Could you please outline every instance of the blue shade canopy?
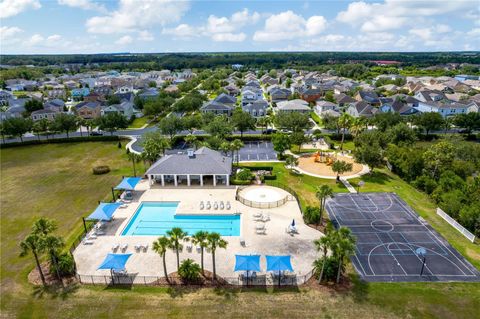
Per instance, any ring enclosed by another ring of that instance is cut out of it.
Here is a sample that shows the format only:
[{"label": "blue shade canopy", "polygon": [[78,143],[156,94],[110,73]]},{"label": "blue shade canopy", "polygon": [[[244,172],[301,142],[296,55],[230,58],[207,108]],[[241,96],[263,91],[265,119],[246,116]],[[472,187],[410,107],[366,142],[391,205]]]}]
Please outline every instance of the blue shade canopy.
[{"label": "blue shade canopy", "polygon": [[267,271],[293,271],[293,269],[291,263],[291,257],[290,255],[278,256],[271,256],[267,255],[266,257],[267,265]]},{"label": "blue shade canopy", "polygon": [[101,265],[96,269],[106,269],[118,271],[125,269],[125,265],[132,254],[131,253],[127,254],[118,254],[108,253]]},{"label": "blue shade canopy", "polygon": [[121,183],[116,186],[115,189],[120,190],[134,190],[135,186],[141,181],[141,178],[139,177],[125,177],[121,182]]},{"label": "blue shade canopy", "polygon": [[235,267],[234,271],[260,271],[260,255],[235,255]]},{"label": "blue shade canopy", "polygon": [[115,211],[121,204],[122,203],[100,203],[99,205],[91,215],[87,217],[87,220],[105,220],[110,221]]}]

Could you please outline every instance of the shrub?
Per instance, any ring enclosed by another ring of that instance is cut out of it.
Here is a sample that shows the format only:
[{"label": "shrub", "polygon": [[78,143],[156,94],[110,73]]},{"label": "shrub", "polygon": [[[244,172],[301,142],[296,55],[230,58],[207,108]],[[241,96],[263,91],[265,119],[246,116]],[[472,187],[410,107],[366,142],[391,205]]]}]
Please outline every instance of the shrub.
[{"label": "shrub", "polygon": [[200,279],[201,267],[191,259],[187,259],[182,261],[178,270],[178,274],[183,281],[188,282],[195,282],[199,280]]},{"label": "shrub", "polygon": [[104,166],[99,166],[93,167],[93,174],[96,175],[100,175],[105,174],[110,172],[110,170],[109,166],[103,165]]},{"label": "shrub", "polygon": [[274,174],[270,175],[263,175],[263,179],[266,180],[276,180],[277,178],[278,177]]},{"label": "shrub", "polygon": [[230,184],[235,185],[250,185],[251,183],[251,181],[250,180],[246,181],[235,179],[234,179],[230,181]]},{"label": "shrub", "polygon": [[236,179],[243,181],[251,181],[254,177],[254,176],[249,169],[243,168],[240,172],[236,174]]},{"label": "shrub", "polygon": [[[338,268],[338,260],[332,257],[327,257],[325,261],[325,263],[323,273],[322,281],[326,280],[327,281],[335,281],[336,279]],[[313,264],[314,269],[314,274],[317,279],[319,278],[322,269],[323,263],[323,257],[320,258],[315,260]],[[342,268],[344,271],[345,265],[345,263],[342,263]]]},{"label": "shrub", "polygon": [[[60,254],[57,261],[58,265],[58,269],[61,276],[69,276],[74,274],[75,272],[75,265],[74,260],[70,253],[65,252],[61,254]],[[55,269],[52,263],[50,271],[55,274]]]},{"label": "shrub", "polygon": [[305,223],[308,224],[316,224],[320,222],[320,212],[319,207],[309,206],[307,206],[304,211],[304,215],[303,215]]}]

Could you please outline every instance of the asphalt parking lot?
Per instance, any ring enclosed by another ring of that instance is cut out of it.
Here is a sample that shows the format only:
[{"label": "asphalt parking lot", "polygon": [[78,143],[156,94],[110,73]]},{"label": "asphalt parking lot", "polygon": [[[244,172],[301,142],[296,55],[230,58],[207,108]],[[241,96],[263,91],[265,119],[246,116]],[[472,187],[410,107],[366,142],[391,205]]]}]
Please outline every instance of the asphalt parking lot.
[{"label": "asphalt parking lot", "polygon": [[[266,161],[277,160],[277,155],[273,148],[273,144],[268,141],[256,141],[252,142],[245,142],[244,145],[245,145],[239,152],[240,161]],[[236,155],[234,159],[236,160]]]}]

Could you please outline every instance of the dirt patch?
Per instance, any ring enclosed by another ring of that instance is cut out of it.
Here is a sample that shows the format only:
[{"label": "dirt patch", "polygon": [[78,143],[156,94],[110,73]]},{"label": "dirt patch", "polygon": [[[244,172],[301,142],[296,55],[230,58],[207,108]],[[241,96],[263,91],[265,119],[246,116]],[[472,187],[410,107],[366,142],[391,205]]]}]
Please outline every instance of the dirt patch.
[{"label": "dirt patch", "polygon": [[[298,167],[303,170],[310,173],[319,175],[336,177],[336,174],[331,170],[331,165],[327,165],[327,163],[323,163],[315,162],[315,155],[306,155],[308,156],[303,156],[298,159],[299,161]],[[335,157],[334,155],[333,159],[344,161],[348,163],[353,163],[352,171],[339,175],[341,176],[348,176],[356,174],[361,172],[363,168],[363,165],[356,162],[351,158],[343,156],[338,155]]]},{"label": "dirt patch", "polygon": [[[60,282],[55,275],[50,273],[50,264],[49,262],[45,262],[41,264],[42,271],[44,275],[45,279],[47,285],[55,285],[60,283]],[[28,282],[33,285],[39,286],[43,284],[42,283],[39,271],[38,270],[36,266],[29,274],[28,277]],[[63,283],[66,287],[67,286],[73,283],[77,282],[76,278],[73,276],[70,277],[66,277],[62,278]]]}]

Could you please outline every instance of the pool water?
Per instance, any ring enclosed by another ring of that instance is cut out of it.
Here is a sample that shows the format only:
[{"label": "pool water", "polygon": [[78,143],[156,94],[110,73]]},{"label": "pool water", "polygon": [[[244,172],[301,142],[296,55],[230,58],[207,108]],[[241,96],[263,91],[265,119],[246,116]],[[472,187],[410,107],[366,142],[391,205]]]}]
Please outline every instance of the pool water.
[{"label": "pool water", "polygon": [[216,232],[223,236],[240,236],[240,215],[175,215],[179,202],[142,202],[139,207],[123,231],[121,236],[143,236],[153,236],[166,235],[166,232],[170,230],[174,227],[179,227],[190,235],[192,235],[198,231],[203,231]]}]

